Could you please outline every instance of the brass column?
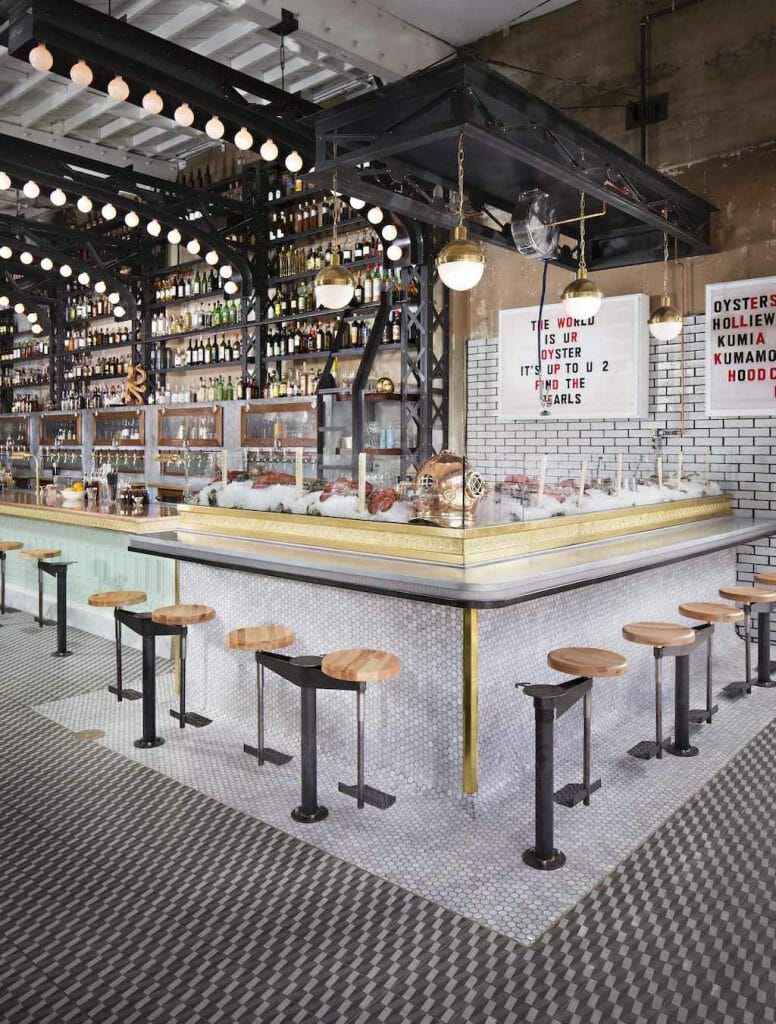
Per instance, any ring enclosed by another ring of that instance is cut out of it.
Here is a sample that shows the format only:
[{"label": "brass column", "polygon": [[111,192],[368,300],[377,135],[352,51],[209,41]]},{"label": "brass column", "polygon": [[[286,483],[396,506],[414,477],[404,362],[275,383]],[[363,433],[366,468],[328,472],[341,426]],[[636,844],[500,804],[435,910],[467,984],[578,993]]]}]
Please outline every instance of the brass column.
[{"label": "brass column", "polygon": [[479,788],[478,745],[479,721],[478,693],[479,677],[479,648],[478,609],[464,608],[463,614],[463,793],[470,795],[476,794]]}]

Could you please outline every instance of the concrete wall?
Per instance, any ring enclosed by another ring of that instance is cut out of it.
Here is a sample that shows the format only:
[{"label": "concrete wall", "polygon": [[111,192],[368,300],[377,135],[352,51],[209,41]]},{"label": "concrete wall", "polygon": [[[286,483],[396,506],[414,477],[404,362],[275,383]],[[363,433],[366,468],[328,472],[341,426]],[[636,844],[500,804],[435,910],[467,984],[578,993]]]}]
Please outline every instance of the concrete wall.
[{"label": "concrete wall", "polygon": [[[684,261],[684,272],[676,272],[674,292],[686,314],[702,311],[705,283],[776,274],[776,4],[771,0],[702,0],[652,23],[650,93],[669,93],[669,120],[650,127],[648,162],[684,185],[706,196],[720,208],[713,221],[713,242],[719,253]],[[501,71],[635,155],[639,154],[639,132],[625,130],[625,103],[639,95],[639,26],[643,5],[632,0],[579,0],[573,5],[480,41],[474,49],[481,56],[541,71],[541,76],[500,68]],[[457,307],[456,332],[484,338],[496,334],[498,309],[537,303],[541,265],[490,246],[484,281]],[[657,300],[662,287],[659,264],[604,272],[595,276],[607,294],[645,292]],[[569,278],[566,272],[550,268],[548,298],[554,302]],[[668,0],[645,4],[649,12],[668,5]]]}]

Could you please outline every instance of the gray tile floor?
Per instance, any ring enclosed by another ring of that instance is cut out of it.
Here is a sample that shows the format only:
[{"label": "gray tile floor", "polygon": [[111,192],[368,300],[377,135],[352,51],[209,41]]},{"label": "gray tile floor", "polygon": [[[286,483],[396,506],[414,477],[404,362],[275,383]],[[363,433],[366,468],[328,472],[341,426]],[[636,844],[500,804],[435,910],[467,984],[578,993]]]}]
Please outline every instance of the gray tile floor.
[{"label": "gray tile floor", "polygon": [[47,658],[50,645],[25,622],[0,631],[0,794],[3,854],[0,869],[0,1020],[10,1022],[260,1022],[348,1024],[384,1021],[573,1024],[708,1022],[747,1024],[776,1021],[776,972],[772,954],[776,920],[776,863],[772,855],[776,820],[776,727],[766,726],[732,762],[529,948],[374,874],[369,873],[95,742],[83,742],[33,708],[39,701],[104,687],[110,674],[109,645],[90,653],[89,669]]}]

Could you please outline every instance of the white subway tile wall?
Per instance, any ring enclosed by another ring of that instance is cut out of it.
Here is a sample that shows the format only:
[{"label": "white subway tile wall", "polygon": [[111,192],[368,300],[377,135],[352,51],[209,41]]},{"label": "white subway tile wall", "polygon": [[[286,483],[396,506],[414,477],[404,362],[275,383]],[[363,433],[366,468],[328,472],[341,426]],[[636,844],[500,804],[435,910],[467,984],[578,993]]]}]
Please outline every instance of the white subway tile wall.
[{"label": "white subway tile wall", "polygon": [[[671,342],[651,341],[650,362],[649,417],[644,420],[598,420],[564,421],[551,419],[499,422],[497,410],[498,338],[480,339],[469,341],[467,454],[470,462],[492,483],[510,473],[535,473],[540,457],[548,454],[548,479],[579,475],[582,460],[588,460],[589,472],[595,474],[600,460],[601,473],[612,474],[618,453],[623,453],[624,471],[647,470],[654,457],[653,428],[678,429],[681,418],[681,366],[682,336]],[[681,445],[685,470],[702,472],[708,456],[711,477],[731,495],[737,514],[776,518],[776,417],[707,418],[705,410],[705,374],[704,369],[705,315],[694,315],[684,318],[686,392],[685,429],[681,437],[669,433],[662,450],[667,474],[675,470],[677,453]],[[751,581],[755,570],[776,564],[768,540],[739,549],[738,572],[740,581]]]}]

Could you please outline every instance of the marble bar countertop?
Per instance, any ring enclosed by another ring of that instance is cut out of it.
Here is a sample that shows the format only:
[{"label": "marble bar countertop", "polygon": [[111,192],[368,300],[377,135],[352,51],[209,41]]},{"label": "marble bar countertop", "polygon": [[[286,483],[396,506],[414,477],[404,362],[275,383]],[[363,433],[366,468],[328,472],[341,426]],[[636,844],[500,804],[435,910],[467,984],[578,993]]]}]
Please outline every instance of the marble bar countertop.
[{"label": "marble bar countertop", "polygon": [[[33,492],[18,490],[0,490],[0,516],[34,519],[81,527],[135,534],[158,531],[165,528],[168,520],[174,521],[177,517],[177,508],[153,504],[139,511],[121,509],[117,503],[104,502],[94,506],[87,506],[84,500],[76,505],[68,504],[59,496],[37,498]],[[6,535],[9,525],[0,520],[0,530]]]},{"label": "marble bar countertop", "polygon": [[776,519],[728,516],[506,560],[488,565],[460,567],[257,540],[221,536],[193,530],[159,530],[131,538],[129,546],[132,551],[234,570],[293,579],[317,584],[465,608],[493,608],[507,606],[546,595],[598,583],[726,549],[746,545],[776,534]]}]

